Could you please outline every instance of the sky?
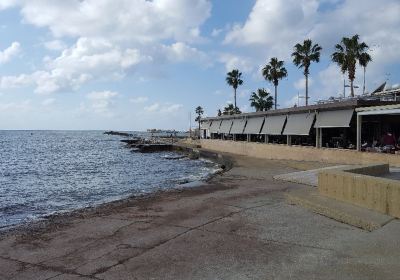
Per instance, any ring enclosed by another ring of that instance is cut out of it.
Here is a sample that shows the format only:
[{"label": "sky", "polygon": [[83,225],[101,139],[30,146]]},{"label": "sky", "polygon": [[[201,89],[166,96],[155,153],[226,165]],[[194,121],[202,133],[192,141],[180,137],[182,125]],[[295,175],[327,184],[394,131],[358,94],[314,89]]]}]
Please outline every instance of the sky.
[{"label": "sky", "polygon": [[[233,102],[233,90],[225,82],[226,73],[237,67],[243,74],[244,84],[238,88],[237,103],[243,112],[255,111],[249,104],[250,94],[260,88],[273,89],[272,85],[262,78],[261,69],[273,56],[285,61],[288,77],[280,81],[278,89],[278,108],[291,107],[295,104],[304,105],[304,100],[296,97],[304,95],[304,78],[302,70],[293,65],[291,55],[294,45],[308,38],[322,46],[321,62],[311,64],[309,93],[310,103],[342,94],[344,77],[337,66],[329,59],[341,37],[359,34],[360,40],[368,43],[373,61],[368,65],[366,73],[366,89],[371,91],[385,81],[392,87],[400,83],[400,1],[392,0],[151,0],[0,0],[0,129],[141,130],[152,128],[188,130],[190,113],[194,127],[194,107],[203,106],[206,116],[216,116],[217,110]],[[361,94],[363,71],[358,66],[355,79],[356,94]]]}]

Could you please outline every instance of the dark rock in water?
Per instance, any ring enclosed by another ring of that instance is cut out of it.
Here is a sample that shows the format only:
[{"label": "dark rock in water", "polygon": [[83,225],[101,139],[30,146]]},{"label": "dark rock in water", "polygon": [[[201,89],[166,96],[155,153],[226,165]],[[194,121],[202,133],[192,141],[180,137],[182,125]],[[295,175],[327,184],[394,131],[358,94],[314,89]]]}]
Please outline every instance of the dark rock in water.
[{"label": "dark rock in water", "polygon": [[199,152],[195,151],[191,151],[188,156],[188,158],[193,160],[198,159],[199,159],[200,155]]},{"label": "dark rock in water", "polygon": [[115,135],[128,137],[132,137],[134,135],[129,133],[124,132],[112,131],[107,131],[105,132],[104,133],[104,134],[109,135]]},{"label": "dark rock in water", "polygon": [[136,144],[138,144],[142,142],[142,139],[140,138],[136,138],[132,139],[126,139],[120,140],[120,141],[129,145]]}]

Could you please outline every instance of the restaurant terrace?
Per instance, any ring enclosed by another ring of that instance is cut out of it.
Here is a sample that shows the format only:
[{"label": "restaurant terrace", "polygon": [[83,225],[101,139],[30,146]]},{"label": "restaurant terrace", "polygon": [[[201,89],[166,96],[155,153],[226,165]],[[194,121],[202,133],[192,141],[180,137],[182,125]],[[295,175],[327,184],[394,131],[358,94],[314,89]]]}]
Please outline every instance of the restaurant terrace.
[{"label": "restaurant terrace", "polygon": [[201,122],[201,138],[265,143],[306,146],[311,146],[319,148],[328,148],[355,149],[360,151],[394,153],[399,149],[398,145],[400,133],[400,101],[397,95],[400,93],[400,88],[371,95],[344,99],[332,99],[321,101],[314,105],[288,108],[273,110],[205,118]]}]

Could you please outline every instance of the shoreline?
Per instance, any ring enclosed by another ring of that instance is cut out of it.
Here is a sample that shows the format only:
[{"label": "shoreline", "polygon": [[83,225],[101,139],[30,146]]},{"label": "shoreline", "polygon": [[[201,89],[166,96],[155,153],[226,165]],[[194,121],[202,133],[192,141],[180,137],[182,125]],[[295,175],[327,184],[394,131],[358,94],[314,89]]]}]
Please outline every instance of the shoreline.
[{"label": "shoreline", "polygon": [[[205,179],[186,182],[178,184],[173,188],[162,190],[158,190],[154,192],[138,195],[133,194],[126,197],[107,202],[104,202],[94,205],[76,209],[66,210],[62,212],[50,214],[36,219],[7,227],[0,228],[0,238],[6,237],[11,235],[28,234],[36,234],[54,228],[58,229],[68,225],[72,218],[93,217],[103,212],[112,211],[118,208],[128,207],[136,203],[140,204],[146,201],[163,197],[169,194],[178,194],[187,191],[193,191],[195,192],[207,185],[213,178],[229,170],[233,167],[233,164],[230,157],[211,151],[203,150],[199,150],[183,145],[174,145],[174,152],[189,154],[197,151],[199,155],[199,159],[206,159],[218,164],[220,169],[215,172],[209,174]],[[185,185],[189,185],[187,188],[181,187]]]}]

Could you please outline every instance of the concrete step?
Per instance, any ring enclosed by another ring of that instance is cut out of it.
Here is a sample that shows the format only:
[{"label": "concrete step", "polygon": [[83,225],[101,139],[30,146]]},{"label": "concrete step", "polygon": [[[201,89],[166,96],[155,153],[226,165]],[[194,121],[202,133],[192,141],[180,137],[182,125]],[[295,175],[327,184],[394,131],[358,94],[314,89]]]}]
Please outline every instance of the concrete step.
[{"label": "concrete step", "polygon": [[370,231],[380,228],[395,218],[372,210],[371,210],[346,203],[320,195],[316,188],[306,186],[292,190],[286,193],[286,198],[288,203],[298,205],[309,209],[314,212],[333,219],[365,230]]},{"label": "concrete step", "polygon": [[303,171],[294,172],[290,173],[277,175],[273,177],[274,179],[279,180],[297,183],[316,187],[318,186],[318,174],[320,171],[332,169],[337,168],[345,167],[348,165],[339,165],[335,166],[327,167],[315,169]]}]

